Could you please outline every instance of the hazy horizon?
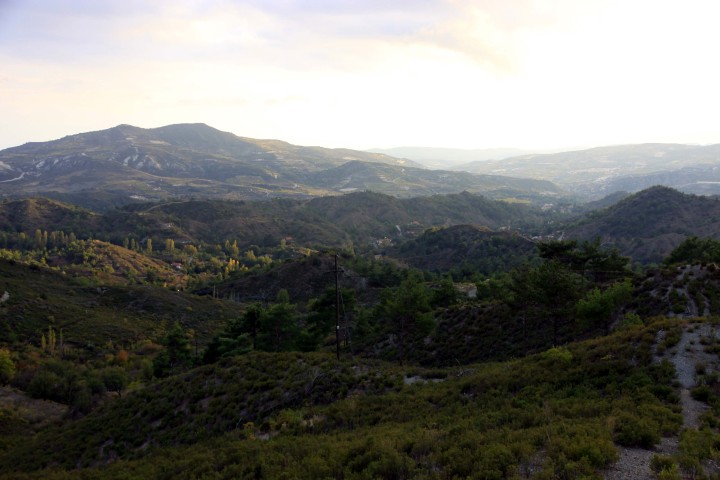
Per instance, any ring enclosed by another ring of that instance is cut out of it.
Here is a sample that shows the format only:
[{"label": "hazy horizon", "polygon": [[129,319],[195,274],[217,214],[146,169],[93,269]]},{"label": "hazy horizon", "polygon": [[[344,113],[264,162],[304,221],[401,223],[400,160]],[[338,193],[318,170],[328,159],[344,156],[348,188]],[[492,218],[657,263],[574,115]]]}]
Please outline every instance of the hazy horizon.
[{"label": "hazy horizon", "polygon": [[248,0],[176,1],[0,0],[0,99],[0,149],[88,131],[101,130],[125,123],[147,128],[177,123],[202,123],[246,137],[279,139],[295,144],[370,150],[407,146],[464,149],[512,148],[539,151],[641,143],[711,144],[720,142],[720,127],[712,116],[720,104],[716,91],[720,69],[712,59],[720,34],[714,24],[720,5],[703,0],[674,3],[643,0],[520,0],[513,2],[438,0],[378,2]]}]

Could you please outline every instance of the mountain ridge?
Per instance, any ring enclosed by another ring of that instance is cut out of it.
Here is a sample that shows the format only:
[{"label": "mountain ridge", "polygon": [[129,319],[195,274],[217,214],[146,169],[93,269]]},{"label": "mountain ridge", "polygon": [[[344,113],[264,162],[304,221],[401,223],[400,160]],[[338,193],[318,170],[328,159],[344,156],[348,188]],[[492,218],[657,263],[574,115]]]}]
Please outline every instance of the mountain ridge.
[{"label": "mountain ridge", "polygon": [[[137,201],[155,201],[173,198],[265,199],[271,197],[290,197],[301,198],[343,193],[343,187],[336,188],[337,181],[323,179],[323,173],[343,166],[364,164],[366,171],[383,169],[385,173],[376,173],[372,188],[404,197],[435,193],[454,193],[464,190],[514,198],[563,195],[562,190],[547,183],[540,190],[532,180],[522,181],[490,176],[478,176],[448,171],[438,174],[414,162],[377,153],[352,150],[297,146],[280,140],[260,140],[243,137],[198,123],[170,125],[149,129],[123,124],[104,130],[74,134],[48,142],[32,142],[0,151],[0,183],[4,197],[48,195],[58,198],[78,197],[78,193],[100,191],[109,196],[105,203],[112,205]],[[401,181],[401,188],[397,188],[396,180],[411,173],[413,179]],[[513,182],[512,188],[503,188],[509,182]],[[330,177],[339,173],[324,174]],[[389,178],[376,180],[384,175]]]},{"label": "mountain ridge", "polygon": [[454,166],[453,169],[464,170],[473,173],[481,173],[546,179],[578,195],[596,199],[619,190],[638,191],[658,183],[674,188],[679,188],[688,193],[700,193],[707,194],[720,193],[720,187],[710,188],[706,183],[710,171],[710,179],[720,179],[720,144],[700,145],[647,143],[598,147],[587,149],[545,154],[533,154],[507,158],[501,161],[486,161]]}]

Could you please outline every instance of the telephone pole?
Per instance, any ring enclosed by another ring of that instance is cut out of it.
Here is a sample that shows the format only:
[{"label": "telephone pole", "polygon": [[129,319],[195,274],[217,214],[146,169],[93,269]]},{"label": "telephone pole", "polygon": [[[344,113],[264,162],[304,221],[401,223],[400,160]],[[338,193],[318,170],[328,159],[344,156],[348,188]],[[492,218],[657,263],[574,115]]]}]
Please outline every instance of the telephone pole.
[{"label": "telephone pole", "polygon": [[335,280],[335,313],[336,327],[335,331],[336,335],[336,352],[337,360],[340,360],[340,331],[339,316],[340,308],[339,301],[340,297],[339,292],[339,280],[338,257],[337,252],[334,256],[335,266],[334,264]]}]

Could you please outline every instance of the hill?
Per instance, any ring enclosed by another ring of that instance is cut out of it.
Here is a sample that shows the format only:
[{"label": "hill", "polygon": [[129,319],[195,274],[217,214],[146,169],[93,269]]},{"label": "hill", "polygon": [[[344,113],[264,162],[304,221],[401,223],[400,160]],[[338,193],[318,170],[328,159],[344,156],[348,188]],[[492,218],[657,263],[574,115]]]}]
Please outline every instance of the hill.
[{"label": "hill", "polygon": [[564,192],[551,182],[539,180],[524,179],[494,175],[474,175],[446,170],[428,170],[410,167],[402,167],[384,164],[353,161],[337,167],[313,174],[307,182],[316,187],[345,192],[369,190],[399,197],[422,196],[462,192],[481,193],[497,198],[505,197],[526,199],[531,198],[561,196]]},{"label": "hill", "polygon": [[[539,228],[555,215],[527,205],[499,201],[468,193],[402,199],[373,192],[358,192],[349,194],[302,200],[292,199],[275,199],[253,202],[245,201],[191,200],[131,205],[102,214],[91,214],[87,211],[65,207],[58,209],[59,202],[43,200],[27,200],[0,204],[0,220],[5,218],[6,231],[15,232],[20,229],[31,238],[37,228],[53,231],[72,227],[76,233],[121,244],[129,236],[139,241],[149,237],[161,242],[171,238],[179,245],[185,242],[223,243],[227,239],[236,240],[243,250],[252,245],[277,246],[283,241],[301,246],[347,246],[353,243],[363,246],[382,238],[400,239],[413,238],[429,227],[459,224],[474,224],[496,229],[503,227],[518,228]],[[33,205],[35,214],[26,215],[27,205]]]},{"label": "hill", "polygon": [[0,260],[0,291],[8,293],[8,299],[0,305],[0,342],[27,341],[39,344],[40,337],[49,326],[62,331],[66,344],[92,350],[105,344],[130,345],[144,339],[157,342],[164,336],[168,328],[177,321],[186,328],[195,328],[200,343],[205,345],[227,319],[237,315],[237,305],[231,302],[214,300],[155,286],[96,285],[86,281],[83,275],[75,277],[50,268],[31,267]]},{"label": "hill", "polygon": [[464,273],[470,276],[480,274],[489,275],[493,273],[508,271],[523,264],[535,256],[536,248],[535,243],[516,233],[504,231],[497,231],[470,225],[457,225],[452,227],[428,229],[419,237],[386,250],[388,256],[414,267],[437,272],[457,271],[460,279]]},{"label": "hill", "polygon": [[628,446],[652,447],[665,435],[676,435],[682,423],[671,363],[653,364],[653,345],[658,329],[665,328],[680,336],[675,325],[658,323],[650,327],[633,329],[605,338],[554,349],[526,358],[508,362],[429,371],[361,361],[337,363],[328,356],[313,354],[254,354],[203,367],[134,392],[80,419],[51,428],[0,454],[0,464],[8,478],[128,478],[194,478],[212,475],[222,478],[281,478],[288,475],[298,478],[426,478],[430,469],[446,477],[511,478],[516,475],[573,478],[596,476],[618,459],[618,450]]},{"label": "hill", "polygon": [[675,188],[690,193],[719,194],[717,168],[720,164],[720,144],[704,146],[675,144],[639,144],[602,147],[584,150],[557,153],[524,155],[497,161],[472,162],[452,168],[475,173],[505,175],[549,180],[580,196],[597,199],[621,189],[632,193],[658,184]]},{"label": "hill", "polygon": [[473,149],[437,148],[425,147],[396,147],[384,149],[374,149],[368,150],[376,153],[380,153],[399,158],[407,158],[419,163],[429,168],[438,169],[446,169],[459,164],[492,160],[496,160],[530,154],[534,152],[511,148]]},{"label": "hill", "polygon": [[6,200],[0,204],[0,231],[13,232],[22,232],[34,233],[36,229],[51,231],[61,229],[78,234],[86,233],[96,229],[100,216],[88,210],[69,204],[45,198],[31,198],[11,201]]},{"label": "hill", "polygon": [[687,237],[694,236],[720,238],[720,201],[716,198],[698,196],[685,194],[669,188],[657,186],[637,193],[622,200],[611,207],[588,214],[584,220],[566,229],[565,234],[570,238],[591,239],[599,237],[604,245],[617,247],[621,253],[641,262],[659,262]]},{"label": "hill", "polygon": [[[179,198],[264,199],[271,197],[291,197],[302,198],[343,192],[342,182],[338,185],[337,177],[346,175],[358,165],[383,165],[387,173],[374,173],[376,177],[386,175],[387,181],[375,182],[377,187],[399,195],[415,196],[439,189],[442,175],[461,178],[458,174],[424,174],[417,169],[396,187],[391,180],[401,175],[402,169],[421,166],[411,161],[376,153],[349,150],[298,146],[277,140],[261,140],[242,137],[201,124],[179,124],[150,129],[121,125],[106,130],[76,134],[54,141],[30,143],[0,151],[0,179],[5,197],[46,195],[103,210],[121,204]],[[490,192],[503,189],[508,180],[464,175],[462,185],[452,185],[456,192],[466,188]],[[525,191],[522,182],[515,181],[515,186],[526,194],[537,194],[537,188],[531,184],[532,191]],[[350,167],[322,176],[319,172],[336,168],[349,163]],[[541,189],[556,193],[558,188],[547,183]],[[373,168],[363,167],[372,172]]]}]

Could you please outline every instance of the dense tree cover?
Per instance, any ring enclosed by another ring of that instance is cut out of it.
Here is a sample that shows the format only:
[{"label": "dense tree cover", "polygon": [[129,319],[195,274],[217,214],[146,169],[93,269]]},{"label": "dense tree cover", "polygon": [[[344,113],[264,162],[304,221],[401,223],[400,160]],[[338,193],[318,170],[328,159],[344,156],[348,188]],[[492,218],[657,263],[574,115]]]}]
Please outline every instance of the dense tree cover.
[{"label": "dense tree cover", "polygon": [[667,265],[680,264],[686,264],[712,262],[720,262],[720,241],[712,238],[699,238],[694,236],[686,239],[671,252],[662,262]]},{"label": "dense tree cover", "polygon": [[402,366],[405,356],[405,352],[409,337],[421,337],[425,334],[429,333],[433,326],[433,319],[431,311],[431,297],[427,288],[421,281],[418,275],[414,274],[402,282],[399,287],[384,291],[379,310],[388,323],[389,329],[396,338],[399,362]]},{"label": "dense tree cover", "polygon": [[[560,241],[539,243],[518,267],[503,263],[500,271],[444,268],[433,272],[412,268],[388,258],[357,255],[352,244],[341,256],[340,295],[330,286],[332,269],[318,255],[297,263],[305,273],[286,291],[280,271],[294,263],[292,241],[283,239],[270,249],[244,248],[233,238],[214,244],[184,244],[178,239],[128,236],[122,241],[130,255],[163,263],[193,279],[203,301],[196,303],[164,279],[161,266],[143,267],[142,288],[109,289],[99,277],[66,287],[52,263],[60,257],[93,271],[106,270],[108,252],[92,242],[38,229],[32,234],[10,233],[2,239],[23,244],[0,251],[57,286],[56,292],[35,288],[17,294],[15,274],[0,277],[0,292],[11,290],[10,301],[0,303],[0,332],[7,348],[0,348],[0,380],[33,396],[69,405],[73,420],[33,441],[18,436],[17,468],[32,470],[33,450],[47,452],[47,463],[71,467],[124,459],[119,465],[149,473],[157,463],[174,472],[155,452],[183,456],[170,448],[223,435],[238,459],[223,475],[280,477],[290,471],[278,465],[296,464],[291,474],[301,478],[335,477],[512,478],[541,450],[546,457],[539,478],[591,476],[616,458],[612,444],[652,446],[662,434],[677,430],[676,404],[669,366],[652,364],[649,353],[657,328],[673,329],[669,323],[653,323],[638,303],[638,289],[659,302],[670,302],[678,315],[691,311],[691,302],[720,312],[720,291],[715,270],[688,269],[681,285],[659,286],[630,272],[627,259],[595,242]],[[713,240],[688,239],[666,262],[715,261],[701,256],[717,248]],[[97,313],[108,321],[90,335],[78,336],[76,326]],[[569,342],[609,333],[618,325],[624,329],[614,337],[580,345]],[[339,314],[342,362],[334,361],[336,310]],[[478,251],[502,257],[505,243],[488,242]],[[117,466],[102,471],[91,469],[77,475],[121,475]],[[471,362],[516,359],[512,363],[468,367]],[[210,472],[218,468],[212,459],[200,464]],[[193,458],[209,444],[185,451]],[[78,438],[88,439],[87,448],[72,443]],[[73,341],[63,342],[63,333],[70,331]],[[153,460],[128,460],[146,454]],[[383,439],[369,445],[363,437]],[[274,438],[261,447],[258,438]],[[0,466],[10,461],[0,453]],[[673,277],[685,270],[672,267]]]}]

